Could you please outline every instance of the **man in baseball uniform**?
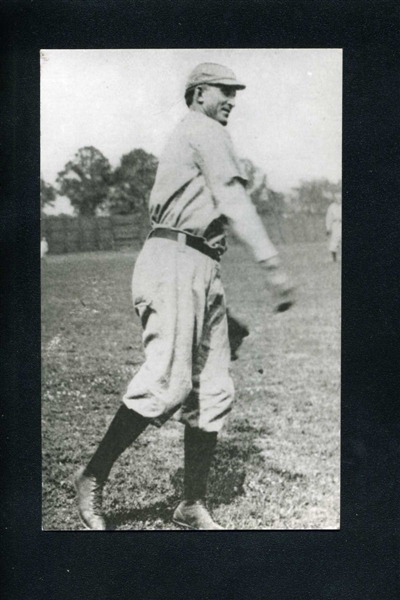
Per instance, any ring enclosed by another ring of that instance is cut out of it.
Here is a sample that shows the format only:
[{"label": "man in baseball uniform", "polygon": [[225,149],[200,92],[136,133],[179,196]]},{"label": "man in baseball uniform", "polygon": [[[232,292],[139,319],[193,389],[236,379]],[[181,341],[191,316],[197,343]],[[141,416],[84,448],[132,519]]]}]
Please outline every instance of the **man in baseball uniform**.
[{"label": "man in baseball uniform", "polygon": [[46,255],[48,253],[48,249],[49,249],[47,241],[45,237],[43,236],[41,239],[40,249],[41,259],[43,259]]},{"label": "man in baseball uniform", "polygon": [[328,248],[331,253],[333,261],[336,262],[337,252],[341,242],[342,236],[342,194],[339,192],[334,195],[334,201],[329,205],[326,217],[326,230],[329,237]]},{"label": "man in baseball uniform", "polygon": [[260,274],[276,295],[278,310],[286,310],[293,302],[293,288],[280,264],[278,254],[245,190],[246,180],[225,127],[235,103],[236,92],[245,88],[230,69],[214,63],[204,63],[193,69],[186,83],[185,99],[189,110],[170,137],[161,156],[149,206],[152,229],[135,264],[132,285],[134,306],[142,324],[145,362],[129,384],[121,406],[89,464],[78,472],[75,480],[81,519],[89,529],[106,530],[101,507],[103,486],[115,461],[150,424],[159,427],[173,415],[184,424],[184,498],[174,512],[174,522],[186,528],[199,530],[222,529],[212,518],[205,505],[207,479],[219,432],[231,408],[234,390],[229,372],[230,356],[225,298],[220,276],[220,259],[226,248],[226,230],[228,225],[249,249],[260,266]]}]

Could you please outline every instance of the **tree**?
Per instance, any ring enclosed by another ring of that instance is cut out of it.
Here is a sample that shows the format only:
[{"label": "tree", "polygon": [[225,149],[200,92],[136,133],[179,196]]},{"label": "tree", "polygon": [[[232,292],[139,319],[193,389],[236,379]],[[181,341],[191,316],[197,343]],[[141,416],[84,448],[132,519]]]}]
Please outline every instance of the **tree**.
[{"label": "tree", "polygon": [[248,179],[247,187],[247,191],[259,214],[267,214],[273,212],[281,212],[284,202],[284,195],[280,193],[275,192],[268,187],[267,176],[263,170],[257,166],[249,159],[242,159],[241,162],[242,167]]},{"label": "tree", "polygon": [[283,193],[275,191],[271,189],[268,189],[268,202],[265,206],[264,210],[264,214],[277,213],[282,213],[286,211],[285,196]]},{"label": "tree", "polygon": [[113,181],[108,200],[109,209],[112,214],[130,214],[134,212],[146,212],[151,190],[154,184],[158,162],[155,156],[141,149],[135,149],[122,157],[120,165],[114,170]]},{"label": "tree", "polygon": [[92,146],[79,149],[75,155],[73,160],[68,162],[65,166],[64,170],[59,173],[57,179],[59,186],[59,194],[64,195],[68,197],[72,205],[78,212],[81,216],[94,216],[96,213],[96,208],[101,208],[105,203],[109,194],[109,185],[111,182],[111,166],[107,158],[98,150]]},{"label": "tree", "polygon": [[334,193],[341,190],[341,181],[335,184],[325,178],[308,181],[301,181],[300,186],[296,188],[293,188],[295,193],[291,198],[291,203],[294,210],[309,213],[323,213],[326,211],[328,204],[332,201]]},{"label": "tree", "polygon": [[52,185],[47,183],[40,177],[40,199],[41,211],[46,206],[53,206],[56,199],[56,191]]}]

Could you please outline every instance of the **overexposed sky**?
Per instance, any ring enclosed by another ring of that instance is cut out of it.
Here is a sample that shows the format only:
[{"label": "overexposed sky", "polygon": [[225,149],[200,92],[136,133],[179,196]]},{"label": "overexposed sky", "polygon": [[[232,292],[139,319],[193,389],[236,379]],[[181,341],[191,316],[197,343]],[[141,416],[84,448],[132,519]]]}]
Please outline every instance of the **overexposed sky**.
[{"label": "overexposed sky", "polygon": [[151,50],[41,50],[41,174],[47,182],[54,183],[58,173],[80,147],[92,145],[99,149],[115,168],[122,155],[136,148],[142,148],[158,156],[170,132],[187,111],[183,96],[185,78],[199,62],[218,62],[230,67],[247,86],[246,90],[238,92],[235,108],[230,117],[228,127],[240,157],[249,158],[266,172],[270,188],[286,193],[302,179],[326,177],[335,183],[341,176],[342,93],[342,51],[338,49],[175,49]]}]

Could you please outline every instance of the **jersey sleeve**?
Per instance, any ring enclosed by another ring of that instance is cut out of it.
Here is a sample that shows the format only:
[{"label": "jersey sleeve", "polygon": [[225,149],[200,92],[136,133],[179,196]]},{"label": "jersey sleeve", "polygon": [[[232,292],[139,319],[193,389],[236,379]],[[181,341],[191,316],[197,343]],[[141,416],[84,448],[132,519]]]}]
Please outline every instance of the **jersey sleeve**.
[{"label": "jersey sleeve", "polygon": [[268,235],[264,226],[252,202],[245,190],[247,179],[234,150],[230,136],[220,125],[212,122],[206,127],[204,125],[195,142],[195,148],[197,164],[203,175],[220,212],[227,217],[233,231],[239,238],[251,251],[256,261],[262,262],[278,254]]},{"label": "jersey sleeve", "polygon": [[214,187],[221,185],[228,185],[233,179],[237,178],[241,180],[243,184],[246,184],[247,178],[234,149],[231,139],[227,131],[218,123],[216,123],[207,118],[208,123],[202,123],[202,127],[197,130],[193,143],[197,165],[204,176],[208,185],[212,191]]}]

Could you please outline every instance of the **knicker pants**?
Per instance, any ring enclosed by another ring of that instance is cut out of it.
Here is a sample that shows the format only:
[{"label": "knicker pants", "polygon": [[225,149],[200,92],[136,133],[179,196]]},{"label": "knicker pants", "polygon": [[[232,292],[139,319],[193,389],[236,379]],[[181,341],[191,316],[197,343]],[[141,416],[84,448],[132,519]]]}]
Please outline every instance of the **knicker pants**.
[{"label": "knicker pants", "polygon": [[234,393],[232,380],[229,374],[230,354],[224,291],[220,277],[220,266],[218,262],[179,241],[156,238],[147,240],[135,264],[132,285],[134,307],[142,322],[145,362],[130,382],[123,400],[127,407],[152,420],[158,427],[173,415],[183,423],[208,432],[218,432],[231,408]]}]

